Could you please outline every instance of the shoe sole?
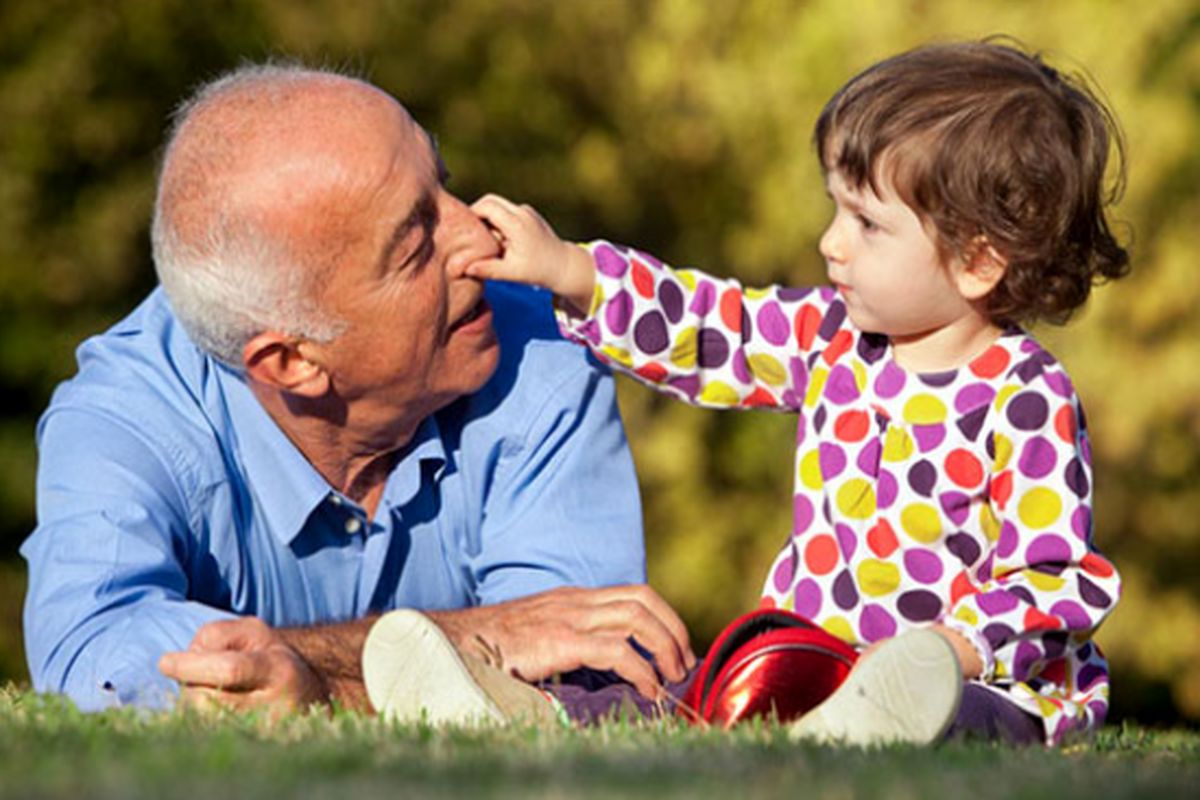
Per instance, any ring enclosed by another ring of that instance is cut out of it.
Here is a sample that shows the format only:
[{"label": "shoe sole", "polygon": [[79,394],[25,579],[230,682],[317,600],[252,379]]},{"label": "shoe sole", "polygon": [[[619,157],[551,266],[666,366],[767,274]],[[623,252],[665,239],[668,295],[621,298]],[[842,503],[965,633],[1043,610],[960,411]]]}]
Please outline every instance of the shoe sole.
[{"label": "shoe sole", "polygon": [[929,630],[916,630],[890,640],[858,665],[833,695],[791,726],[789,732],[792,739],[863,746],[896,743],[927,745],[937,741],[952,723],[961,702],[963,680],[960,665],[952,647],[941,635]]},{"label": "shoe sole", "polygon": [[552,705],[539,690],[467,655],[462,655],[433,621],[419,612],[404,609],[387,613],[373,625],[364,644],[362,659],[363,679],[370,702],[382,718],[403,723],[422,722],[433,725],[482,726],[507,724],[522,721],[540,725],[557,724],[557,716]]}]

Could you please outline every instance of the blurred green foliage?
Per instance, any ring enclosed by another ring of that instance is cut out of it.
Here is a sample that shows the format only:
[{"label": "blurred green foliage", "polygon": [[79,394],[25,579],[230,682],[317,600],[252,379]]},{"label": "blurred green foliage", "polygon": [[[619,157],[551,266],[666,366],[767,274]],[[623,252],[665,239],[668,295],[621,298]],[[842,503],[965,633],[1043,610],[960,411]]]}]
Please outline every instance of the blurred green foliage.
[{"label": "blurred green foliage", "polygon": [[[0,451],[0,662],[0,673],[20,677],[18,609],[22,578],[15,548],[33,526],[34,423],[55,384],[73,372],[73,346],[121,317],[154,282],[146,238],[156,158],[170,109],[194,84],[246,59],[293,58],[361,73],[400,98],[439,140],[457,192],[469,199],[490,190],[537,205],[566,236],[632,242],[673,262],[738,275],[748,282],[819,283],[824,273],[814,245],[829,212],[809,135],[821,104],[853,73],[882,57],[927,41],[1010,33],[1063,69],[1091,74],[1123,121],[1129,144],[1129,188],[1116,213],[1134,249],[1133,277],[1100,292],[1070,327],[1039,332],[1071,370],[1089,411],[1097,462],[1098,540],[1126,575],[1126,597],[1099,637],[1114,661],[1115,714],[1150,721],[1200,720],[1200,407],[1200,282],[1194,264],[1200,236],[1200,12],[1197,0],[1010,2],[806,0],[397,0],[388,3],[329,0],[113,0],[96,3],[8,0],[0,4]],[[643,483],[652,582],[680,609],[700,643],[755,601],[764,570],[789,528],[792,418],[768,414],[719,414],[686,408],[625,383],[620,396]]]}]

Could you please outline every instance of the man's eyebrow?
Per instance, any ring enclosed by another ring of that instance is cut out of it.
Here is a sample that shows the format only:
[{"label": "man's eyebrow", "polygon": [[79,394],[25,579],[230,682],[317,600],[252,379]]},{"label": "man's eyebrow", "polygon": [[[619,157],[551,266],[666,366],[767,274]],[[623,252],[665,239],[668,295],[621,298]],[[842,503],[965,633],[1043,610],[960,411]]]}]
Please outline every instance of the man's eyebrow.
[{"label": "man's eyebrow", "polygon": [[381,254],[379,268],[381,274],[386,271],[397,247],[405,239],[418,227],[429,229],[431,220],[436,213],[436,208],[431,194],[425,193],[420,197],[407,216],[397,224],[389,238]]}]

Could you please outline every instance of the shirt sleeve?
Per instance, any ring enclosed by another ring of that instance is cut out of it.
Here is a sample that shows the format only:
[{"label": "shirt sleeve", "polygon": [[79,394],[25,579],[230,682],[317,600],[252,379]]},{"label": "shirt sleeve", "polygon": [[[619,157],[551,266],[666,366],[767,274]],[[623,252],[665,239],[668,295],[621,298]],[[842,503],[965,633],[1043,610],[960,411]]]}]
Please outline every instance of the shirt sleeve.
[{"label": "shirt sleeve", "polygon": [[186,515],[175,475],[165,462],[168,457],[126,423],[98,412],[70,408],[50,411],[39,428],[38,527],[21,548],[30,568],[24,619],[27,659],[36,691],[65,693],[84,711],[126,704],[156,707],[170,705],[177,691],[176,684],[159,673],[157,663],[163,652],[185,649],[201,624],[234,615],[186,599],[188,580],[182,561],[186,556]]},{"label": "shirt sleeve", "polygon": [[503,449],[485,505],[480,552],[471,562],[480,602],[492,604],[563,586],[597,587],[646,581],[645,560],[639,492],[633,464],[617,408],[612,374],[601,366],[572,358],[570,367],[562,371],[537,394],[539,405],[531,410],[528,426]]},{"label": "shirt sleeve", "polygon": [[746,288],[734,279],[720,279],[696,270],[675,270],[647,254],[601,241],[586,245],[596,264],[596,287],[592,307],[586,319],[573,318],[560,309],[557,315],[565,336],[589,346],[601,359],[649,386],[697,406],[717,408],[760,408],[797,411],[804,403],[814,357],[828,353],[831,361],[851,346],[854,337],[843,305],[832,288]]},{"label": "shirt sleeve", "polygon": [[[953,588],[954,602],[943,622],[975,643],[985,661],[984,680],[1000,683],[1063,683],[1068,651],[1086,650],[1089,639],[1114,606],[1120,591],[1120,579],[1113,565],[1095,550],[1092,537],[1092,471],[1090,450],[1081,407],[1073,392],[1013,385],[1001,391],[995,402],[996,423],[986,443],[992,460],[987,502],[980,506],[982,528],[990,544],[974,567],[960,575]],[[1064,376],[1058,375],[1058,386],[1070,387]],[[1079,714],[1092,713],[1081,704]]]}]

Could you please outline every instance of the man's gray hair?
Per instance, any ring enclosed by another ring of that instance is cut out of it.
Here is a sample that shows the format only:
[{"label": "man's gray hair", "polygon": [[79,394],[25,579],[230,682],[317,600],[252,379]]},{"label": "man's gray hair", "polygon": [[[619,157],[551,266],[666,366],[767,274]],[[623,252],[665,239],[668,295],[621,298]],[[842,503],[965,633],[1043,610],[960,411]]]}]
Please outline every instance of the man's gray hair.
[{"label": "man's gray hair", "polygon": [[[266,64],[242,66],[201,87],[175,110],[157,186],[151,237],[155,269],[178,319],[196,344],[222,362],[238,370],[243,368],[243,347],[256,335],[268,329],[319,342],[328,342],[344,330],[345,324],[320,309],[315,299],[321,270],[301,268],[299,261],[307,257],[230,203],[222,203],[219,175],[220,143],[211,157],[203,153],[206,134],[226,145],[239,131],[184,131],[197,114],[232,98],[261,107],[266,115],[293,95],[302,83],[333,73],[295,65]],[[170,164],[181,135],[202,140],[188,143],[189,154],[179,176]],[[205,120],[202,129],[220,127],[217,121]]]}]

